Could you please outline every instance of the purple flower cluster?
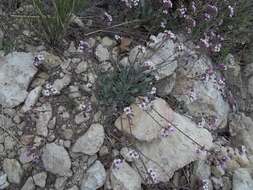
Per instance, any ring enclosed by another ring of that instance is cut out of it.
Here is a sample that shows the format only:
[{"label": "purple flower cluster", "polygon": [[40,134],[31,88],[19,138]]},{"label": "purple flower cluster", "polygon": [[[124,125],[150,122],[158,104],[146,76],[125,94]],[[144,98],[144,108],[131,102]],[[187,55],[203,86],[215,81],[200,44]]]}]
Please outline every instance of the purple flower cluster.
[{"label": "purple flower cluster", "polygon": [[132,117],[133,115],[133,111],[131,107],[129,106],[130,107],[126,107],[124,108],[124,112],[128,117]]},{"label": "purple flower cluster", "polygon": [[173,133],[173,131],[174,133],[176,129],[169,123],[168,126],[162,128],[160,132],[161,137],[165,138],[166,137],[167,137]]},{"label": "purple flower cluster", "polygon": [[[168,22],[169,24],[171,20],[179,19],[180,20],[179,24],[181,28],[185,29],[186,32],[190,34],[194,34],[194,41],[198,44],[200,48],[205,48],[209,54],[217,53],[220,52],[224,44],[224,40],[222,36],[224,31],[222,27],[225,19],[234,17],[236,14],[236,10],[238,3],[234,0],[224,0],[202,1],[198,1],[194,0],[186,1],[161,0],[159,1],[155,0],[151,0],[151,5],[157,6],[153,9],[162,13],[156,15],[161,15],[160,19],[160,27],[166,30]],[[131,9],[139,5],[139,0],[121,0],[127,7]],[[196,32],[198,32],[198,37],[196,37]]]},{"label": "purple flower cluster", "polygon": [[134,150],[130,150],[128,153],[128,156],[135,160],[138,159],[139,159],[140,156],[138,152]]},{"label": "purple flower cluster", "polygon": [[121,168],[123,164],[123,160],[121,159],[115,159],[113,162],[113,167],[117,169],[120,169]]}]

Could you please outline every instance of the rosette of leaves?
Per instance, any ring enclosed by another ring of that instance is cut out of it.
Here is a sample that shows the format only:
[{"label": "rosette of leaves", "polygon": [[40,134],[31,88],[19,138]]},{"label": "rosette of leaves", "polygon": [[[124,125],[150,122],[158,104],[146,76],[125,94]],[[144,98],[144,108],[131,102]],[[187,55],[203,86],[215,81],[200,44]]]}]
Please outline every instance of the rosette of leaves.
[{"label": "rosette of leaves", "polygon": [[95,94],[100,106],[115,108],[115,106],[118,110],[122,110],[125,107],[135,102],[136,97],[141,96],[145,96],[151,90],[152,86],[152,82],[154,81],[154,77],[144,67],[140,67],[136,68],[132,65],[127,66],[120,66],[114,67],[113,71],[102,73],[104,72],[99,72],[96,84]]}]

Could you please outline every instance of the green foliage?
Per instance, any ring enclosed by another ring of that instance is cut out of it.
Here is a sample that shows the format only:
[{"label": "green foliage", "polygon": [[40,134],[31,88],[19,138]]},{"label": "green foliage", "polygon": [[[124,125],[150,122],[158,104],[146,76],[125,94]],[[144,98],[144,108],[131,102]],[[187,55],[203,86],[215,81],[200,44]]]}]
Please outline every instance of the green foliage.
[{"label": "green foliage", "polygon": [[135,98],[139,96],[145,96],[151,89],[151,84],[154,79],[154,77],[149,74],[143,67],[136,68],[132,65],[124,67],[123,66],[115,67],[113,71],[108,72],[104,73],[98,73],[98,77],[96,85],[96,96],[99,102],[102,106],[111,107],[116,107],[121,110],[126,106],[128,106],[135,101]]},{"label": "green foliage", "polygon": [[5,38],[4,40],[3,38],[2,45],[1,47],[0,45],[0,50],[3,50],[4,52],[4,54],[8,54],[9,53],[14,49],[15,45],[15,41],[14,41],[11,39]]},{"label": "green foliage", "polygon": [[[229,48],[230,52],[238,52],[242,50],[248,50],[244,53],[248,53],[252,52],[253,44],[253,32],[252,34],[253,28],[253,1],[251,0],[240,0],[242,1],[238,1],[238,9],[237,9],[235,18],[232,20],[224,20],[224,24],[228,25],[225,31],[225,39],[227,39],[225,42],[224,47]],[[251,53],[252,54],[248,56],[251,56],[251,60],[253,60],[253,54]]]},{"label": "green foliage", "polygon": [[35,25],[36,30],[37,34],[42,40],[47,42],[47,43],[52,46],[56,46],[60,43],[59,42],[64,36],[69,25],[71,20],[72,14],[73,13],[78,10],[78,8],[86,2],[86,0],[51,0],[52,5],[52,10],[50,10],[42,0],[33,0],[33,5],[39,17],[38,21]]},{"label": "green foliage", "polygon": [[[129,12],[134,14],[127,14],[134,18],[140,18],[146,21],[142,23],[145,29],[152,33],[159,32],[166,30],[171,30],[177,33],[184,33],[187,37],[187,39],[192,41],[199,45],[200,43],[200,39],[204,39],[208,35],[210,47],[202,48],[200,49],[204,50],[218,62],[223,61],[227,54],[232,53],[234,54],[239,53],[241,54],[242,49],[247,54],[247,60],[253,59],[252,51],[253,41],[253,0],[242,0],[238,1],[234,0],[215,0],[211,1],[189,0],[171,0],[172,4],[172,8],[166,8],[164,1],[150,0],[140,0],[139,6],[135,7],[129,8]],[[219,52],[214,50],[216,45],[221,45],[221,48]],[[234,11],[234,15],[230,17],[231,11],[230,6]],[[182,15],[181,8],[185,9],[184,15]],[[206,14],[210,16],[210,19],[206,18]],[[160,27],[162,22],[165,28]],[[194,3],[195,10],[192,8]],[[165,15],[164,11],[168,11]],[[212,37],[213,34],[217,36]],[[217,13],[215,10],[217,7]]]}]

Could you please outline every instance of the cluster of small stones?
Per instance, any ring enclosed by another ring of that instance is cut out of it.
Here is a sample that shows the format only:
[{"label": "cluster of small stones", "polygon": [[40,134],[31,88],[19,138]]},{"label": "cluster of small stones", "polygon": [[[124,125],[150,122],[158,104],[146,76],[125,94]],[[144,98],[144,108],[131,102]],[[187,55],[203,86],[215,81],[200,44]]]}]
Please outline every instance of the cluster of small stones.
[{"label": "cluster of small stones", "polygon": [[[121,149],[113,148],[106,143],[104,126],[100,122],[101,112],[96,109],[96,100],[92,92],[97,77],[92,71],[92,65],[96,65],[105,71],[112,68],[110,60],[118,57],[120,38],[112,39],[105,37],[96,39],[91,38],[85,41],[81,41],[77,48],[72,42],[69,48],[64,54],[69,58],[63,61],[58,57],[45,51],[38,51],[33,60],[34,66],[38,69],[38,73],[30,85],[29,92],[24,103],[14,108],[3,108],[0,117],[0,164],[0,189],[25,190],[45,189],[52,190],[92,190],[100,188],[118,190],[140,190],[142,183],[146,183],[142,178],[147,179],[148,183],[159,183],[159,174],[154,168],[148,168],[145,176],[141,177],[132,164],[141,157],[137,150],[126,147]],[[234,148],[223,138],[218,138],[212,148],[216,155],[210,154],[205,160],[195,161],[193,175],[189,177],[196,183],[192,184],[193,189],[201,188],[205,190],[218,189],[230,189],[239,190],[241,183],[246,190],[253,189],[252,185],[253,181],[250,175],[249,167],[251,163],[248,150],[253,143]],[[171,126],[162,131],[162,138],[170,138],[176,129]],[[249,91],[253,97],[251,81],[253,69],[251,69],[249,84]],[[175,173],[173,180],[180,184],[178,177],[180,171]],[[102,158],[109,158],[110,162],[108,167],[107,159]],[[46,73],[41,67],[46,68]],[[120,62],[124,64],[124,59]]]}]

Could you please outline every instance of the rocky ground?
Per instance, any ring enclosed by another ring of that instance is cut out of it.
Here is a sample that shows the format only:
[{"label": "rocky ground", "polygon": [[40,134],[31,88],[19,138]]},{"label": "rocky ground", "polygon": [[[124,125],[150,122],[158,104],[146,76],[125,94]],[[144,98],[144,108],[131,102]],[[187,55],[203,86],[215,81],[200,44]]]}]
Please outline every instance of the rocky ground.
[{"label": "rocky ground", "polygon": [[[23,52],[14,52],[7,55],[2,55],[0,59],[0,102],[1,106],[0,119],[0,189],[17,190],[88,190],[102,189],[109,190],[174,189],[195,189],[210,190],[215,189],[232,190],[253,190],[253,184],[253,120],[253,64],[241,65],[237,62],[232,55],[227,56],[227,65],[214,65],[210,58],[199,52],[197,48],[189,42],[184,42],[184,38],[179,36],[172,36],[165,38],[168,34],[162,33],[157,36],[151,36],[146,46],[139,45],[128,50],[124,53],[120,53],[121,39],[116,40],[108,37],[94,37],[85,41],[86,48],[84,53],[72,43],[63,56],[59,57],[49,52],[42,46],[29,48]],[[156,77],[155,90],[151,103],[144,110],[135,104],[131,105],[131,122],[129,122],[129,112],[123,113],[114,121],[108,124],[103,118],[105,114],[99,108],[94,92],[97,76],[94,71],[96,67],[107,71],[111,69],[114,62],[118,64],[127,65],[133,62],[137,64],[149,63],[151,68],[156,68],[152,74]]]}]

